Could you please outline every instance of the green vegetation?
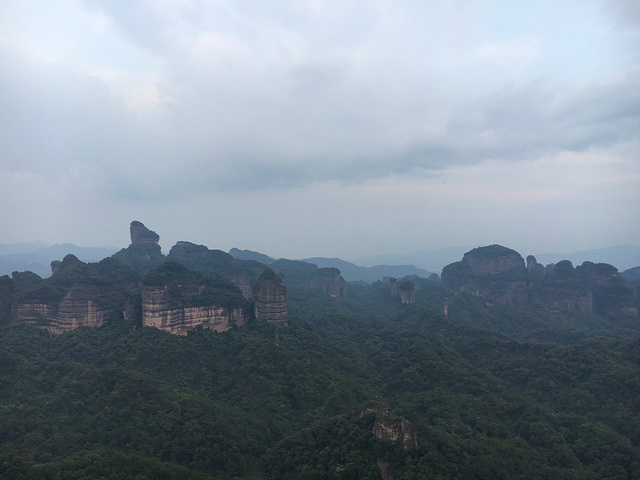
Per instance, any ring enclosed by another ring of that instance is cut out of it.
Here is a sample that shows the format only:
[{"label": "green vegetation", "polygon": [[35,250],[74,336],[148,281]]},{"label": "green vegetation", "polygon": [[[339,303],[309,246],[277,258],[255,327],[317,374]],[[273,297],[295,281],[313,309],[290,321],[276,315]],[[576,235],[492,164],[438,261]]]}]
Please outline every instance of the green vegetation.
[{"label": "green vegetation", "polygon": [[[636,318],[614,319],[592,314],[542,312],[517,303],[489,306],[479,297],[449,294],[449,316],[442,315],[445,292],[438,284],[411,279],[416,288],[416,302],[405,306],[386,283],[350,284],[347,297],[331,298],[316,290],[297,286],[288,292],[289,327],[282,328],[260,321],[222,333],[197,329],[182,338],[153,328],[135,328],[123,318],[102,328],[80,328],[56,337],[11,319],[5,309],[0,320],[0,479],[131,478],[274,480],[313,479],[378,479],[382,467],[399,480],[452,479],[640,479],[640,328]],[[84,264],[69,258],[50,281],[26,273],[0,279],[0,300],[44,289],[100,289],[106,283],[124,293],[132,285],[166,288],[180,305],[227,301],[245,302],[237,288],[221,278],[196,272],[174,261],[163,262],[144,277],[112,258],[96,264]],[[402,442],[374,436],[374,424],[381,419],[406,419],[418,435],[418,448],[404,448]],[[301,276],[309,269],[302,262],[282,264]],[[379,412],[364,412],[371,404],[389,408],[388,418]],[[264,269],[263,278],[281,279],[274,270]],[[411,282],[399,280],[399,289]]]},{"label": "green vegetation", "polygon": [[168,293],[176,307],[192,307],[213,305],[230,308],[235,307],[248,307],[248,302],[242,295],[240,291],[236,286],[220,277],[205,277],[201,273],[190,270],[182,264],[172,261],[167,261],[144,276],[143,285],[150,287],[165,287]]},{"label": "green vegetation", "polygon": [[130,267],[138,273],[145,274],[154,268],[166,261],[166,257],[161,252],[161,247],[153,243],[139,243],[130,245],[130,246],[115,253],[112,257],[121,263]]}]

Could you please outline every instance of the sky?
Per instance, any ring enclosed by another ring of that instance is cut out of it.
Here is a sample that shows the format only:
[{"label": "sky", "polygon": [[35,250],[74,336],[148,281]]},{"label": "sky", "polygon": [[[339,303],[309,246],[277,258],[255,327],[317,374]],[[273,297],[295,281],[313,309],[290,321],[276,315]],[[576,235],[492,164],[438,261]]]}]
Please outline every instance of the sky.
[{"label": "sky", "polygon": [[385,0],[197,1],[3,0],[0,4],[0,243],[35,242],[124,247],[129,244],[129,223],[136,219],[158,233],[165,252],[180,239],[227,251],[233,247],[259,251],[275,257],[300,258],[319,256],[347,258],[389,253],[405,254],[456,246],[502,244],[524,254],[574,251],[640,242],[640,2],[633,0],[501,0]]}]

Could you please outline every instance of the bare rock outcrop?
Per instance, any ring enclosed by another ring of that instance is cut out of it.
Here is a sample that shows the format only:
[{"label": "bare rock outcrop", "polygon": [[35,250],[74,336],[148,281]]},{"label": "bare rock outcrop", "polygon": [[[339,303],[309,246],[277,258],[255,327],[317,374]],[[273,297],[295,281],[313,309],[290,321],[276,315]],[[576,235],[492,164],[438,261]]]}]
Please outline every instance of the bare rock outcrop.
[{"label": "bare rock outcrop", "polygon": [[99,327],[116,317],[123,317],[131,297],[137,290],[137,281],[141,277],[132,270],[110,257],[94,264],[85,264],[72,255],[68,255],[60,262],[55,262],[55,272],[49,279],[43,279],[29,272],[13,274],[13,278],[18,293],[12,304],[13,315],[27,323],[37,326],[54,334],[64,333],[82,326]]},{"label": "bare rock outcrop", "polygon": [[61,334],[75,329],[82,326],[95,327],[101,327],[116,314],[122,310],[125,302],[124,297],[116,290],[108,288],[102,288],[80,284],[73,286],[60,302],[42,303],[28,302],[15,304],[16,316],[26,323],[42,328],[53,334]]},{"label": "bare rock outcrop", "polygon": [[185,335],[190,331],[199,328],[223,331],[246,325],[249,321],[248,303],[239,290],[232,284],[220,278],[215,279],[203,277],[200,273],[192,271],[179,263],[168,261],[152,271],[145,277],[141,292],[142,300],[142,326],[151,326],[174,334]]},{"label": "bare rock outcrop", "polygon": [[547,311],[554,312],[567,311],[581,313],[591,313],[593,309],[593,297],[588,285],[584,279],[574,268],[570,261],[566,260],[544,267],[536,262],[534,257],[528,256],[528,284],[529,304]]},{"label": "bare rock outcrop", "polygon": [[279,326],[286,326],[288,323],[288,312],[286,296],[286,288],[283,284],[282,279],[270,269],[268,268],[260,275],[257,288],[254,293],[255,311],[255,315],[256,319],[270,322]]},{"label": "bare rock outcrop", "polygon": [[151,243],[152,244],[159,244],[159,235],[155,232],[145,227],[143,223],[138,221],[133,221],[130,225],[130,229],[131,243],[132,245],[144,243],[145,244]]},{"label": "bare rock outcrop", "polygon": [[311,276],[309,284],[311,288],[322,290],[326,294],[332,297],[341,297],[345,295],[346,286],[346,282],[340,273],[340,269],[329,267],[325,268],[318,268]]},{"label": "bare rock outcrop", "polygon": [[444,268],[442,274],[442,282],[446,289],[455,294],[465,292],[484,299],[487,305],[498,303],[504,304],[514,302],[531,305],[552,312],[567,311],[581,313],[595,313],[608,317],[637,317],[638,311],[637,300],[632,289],[614,267],[607,264],[587,262],[576,268],[567,260],[545,266],[540,265],[533,256],[528,256],[525,270],[522,258],[517,252],[494,245],[475,249],[465,254],[462,261],[451,264]]},{"label": "bare rock outcrop", "polygon": [[373,427],[373,433],[376,438],[394,441],[401,441],[402,445],[405,450],[409,450],[418,448],[418,433],[412,424],[404,418],[394,418],[386,416],[375,420]]},{"label": "bare rock outcrop", "polygon": [[575,269],[583,277],[593,294],[594,312],[609,317],[638,317],[638,310],[633,291],[624,278],[618,274],[618,270],[611,265],[602,263],[595,263],[587,261]]},{"label": "bare rock outcrop", "polygon": [[400,294],[401,298],[401,302],[404,304],[410,304],[415,302],[415,292],[416,288],[413,282],[407,281],[402,281],[398,286],[398,290]]},{"label": "bare rock outcrop", "polygon": [[246,325],[249,320],[247,309],[242,307],[228,308],[214,305],[198,306],[175,306],[169,287],[142,287],[142,317],[143,326],[151,326],[178,335],[185,335],[190,331],[200,327],[221,332],[232,328]]},{"label": "bare rock outcrop", "polygon": [[492,245],[485,247],[480,247],[465,253],[462,260],[446,266],[442,272],[442,284],[448,290],[456,294],[466,292],[472,295],[484,298],[488,306],[495,303],[506,304],[514,302],[526,302],[527,298],[526,288],[527,274],[523,258],[518,252],[499,245]]}]

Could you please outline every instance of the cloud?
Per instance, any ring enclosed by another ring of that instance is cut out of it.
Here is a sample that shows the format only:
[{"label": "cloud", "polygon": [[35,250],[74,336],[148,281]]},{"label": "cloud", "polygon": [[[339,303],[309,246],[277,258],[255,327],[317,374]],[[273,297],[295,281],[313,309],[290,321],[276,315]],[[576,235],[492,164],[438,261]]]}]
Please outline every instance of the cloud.
[{"label": "cloud", "polygon": [[[499,172],[523,175],[544,159],[573,155],[583,160],[597,152],[612,162],[620,156],[636,158],[640,152],[638,35],[635,2],[548,2],[520,4],[509,2],[316,1],[220,2],[139,1],[134,5],[97,1],[65,1],[41,9],[26,0],[0,3],[0,169],[15,178],[33,178],[59,186],[46,193],[62,208],[81,201],[111,217],[108,205],[134,209],[160,203],[167,209],[218,202],[223,194],[243,205],[242,196],[276,198],[275,191],[303,206],[306,190],[315,203],[322,197],[317,191],[382,210],[392,218],[394,213],[364,200],[364,192],[373,185],[387,185],[389,192],[424,188],[440,195],[424,200],[432,205],[445,198],[455,175],[497,176],[504,185],[511,181]],[[556,191],[519,189],[522,196],[570,201]],[[465,185],[477,198],[492,199],[492,191],[510,191],[493,182],[491,191],[469,187],[470,177]],[[572,176],[555,162],[549,172]],[[452,197],[480,215],[473,205]],[[415,184],[399,180],[416,177]],[[356,217],[365,212],[352,207]],[[78,193],[64,195],[62,188]]]}]

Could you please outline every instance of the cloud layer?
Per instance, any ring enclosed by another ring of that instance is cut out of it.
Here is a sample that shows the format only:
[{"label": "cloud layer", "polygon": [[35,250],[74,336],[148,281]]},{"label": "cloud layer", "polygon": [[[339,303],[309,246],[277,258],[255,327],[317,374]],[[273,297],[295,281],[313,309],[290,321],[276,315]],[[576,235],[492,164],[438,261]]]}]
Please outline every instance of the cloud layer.
[{"label": "cloud layer", "polygon": [[[556,224],[573,224],[582,217],[594,244],[557,235],[558,249],[602,246],[600,242],[637,243],[638,227],[625,227],[640,199],[628,182],[640,173],[640,17],[635,1],[541,2],[528,6],[511,2],[317,1],[237,2],[111,2],[70,0],[43,7],[39,2],[8,1],[0,5],[0,165],[5,193],[0,221],[9,227],[0,242],[24,240],[69,241],[113,243],[120,238],[103,232],[76,234],[97,215],[118,224],[141,215],[164,224],[170,238],[189,239],[189,230],[176,228],[163,213],[192,212],[199,216],[208,211],[235,224],[229,210],[254,222],[280,226],[257,240],[251,230],[239,227],[220,236],[218,225],[193,229],[207,243],[267,250],[282,245],[309,256],[329,248],[303,237],[295,226],[303,223],[308,230],[338,229],[354,240],[343,242],[341,255],[356,251],[367,238],[369,254],[394,251],[393,235],[380,232],[376,225],[393,225],[390,231],[412,230],[412,239],[396,246],[408,251],[457,244],[526,240],[532,233],[506,214],[516,205],[526,204],[527,218],[553,217]],[[470,235],[463,225],[487,224],[501,218],[505,225],[457,242],[455,235]],[[269,214],[234,209],[246,198],[271,208]],[[433,227],[418,227],[438,220],[451,234],[433,235]],[[425,218],[411,206],[428,202],[430,215]],[[472,207],[467,213],[451,208],[452,203]]]}]

